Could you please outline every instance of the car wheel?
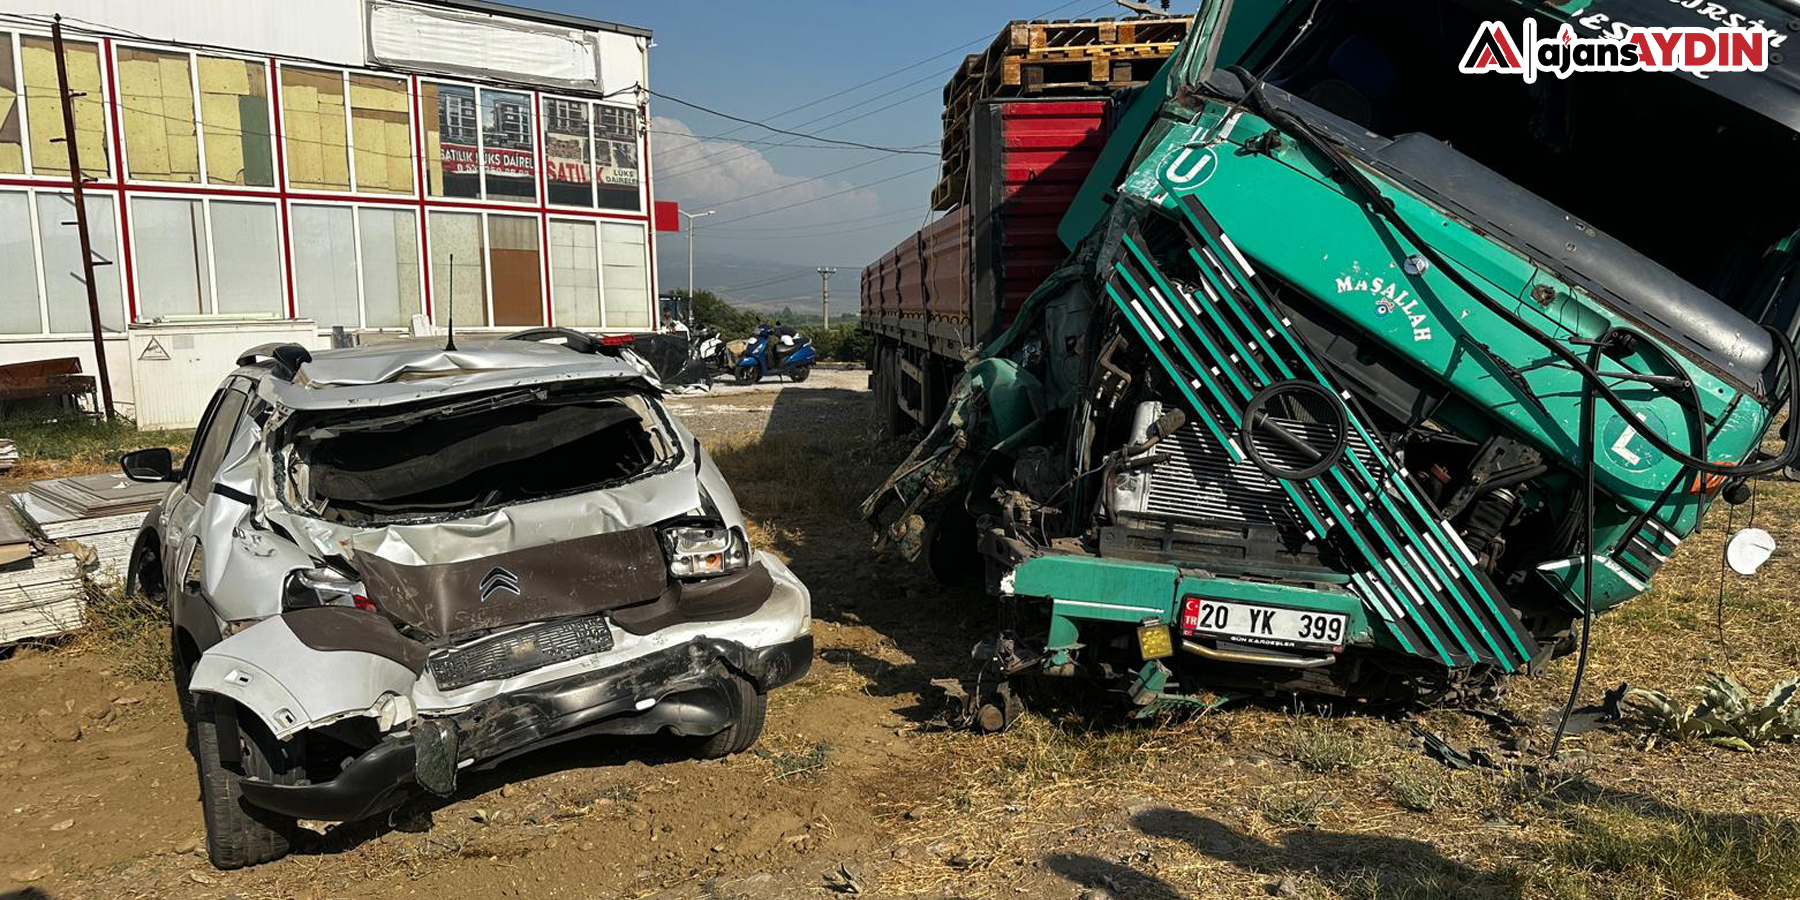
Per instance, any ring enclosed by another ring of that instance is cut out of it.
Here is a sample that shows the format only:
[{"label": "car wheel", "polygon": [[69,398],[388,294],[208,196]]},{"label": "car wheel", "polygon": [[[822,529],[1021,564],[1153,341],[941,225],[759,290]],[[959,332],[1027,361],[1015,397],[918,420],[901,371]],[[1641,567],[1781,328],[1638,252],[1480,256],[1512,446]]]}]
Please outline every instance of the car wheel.
[{"label": "car wheel", "polygon": [[[239,776],[251,776],[278,784],[297,784],[302,768],[288,759],[288,754],[253,716],[238,717],[235,703],[210,694],[195,697],[193,719],[189,727],[190,745],[198,769],[209,859],[218,869],[234,869],[273,861],[288,855],[297,829],[296,820],[251,806],[243,800]],[[222,746],[227,739],[235,742],[235,749]]]},{"label": "car wheel", "polygon": [[760,381],[762,373],[759,366],[740,366],[735,371],[735,381],[741,385],[753,385]]},{"label": "car wheel", "polygon": [[758,691],[749,680],[732,675],[731,682],[738,695],[738,715],[727,728],[721,732],[695,741],[693,754],[701,759],[717,759],[743,752],[755,744],[763,731],[767,709],[767,695]]},{"label": "car wheel", "polygon": [[810,374],[811,366],[802,366],[793,370],[789,373],[789,377],[793,382],[798,383],[806,381]]}]

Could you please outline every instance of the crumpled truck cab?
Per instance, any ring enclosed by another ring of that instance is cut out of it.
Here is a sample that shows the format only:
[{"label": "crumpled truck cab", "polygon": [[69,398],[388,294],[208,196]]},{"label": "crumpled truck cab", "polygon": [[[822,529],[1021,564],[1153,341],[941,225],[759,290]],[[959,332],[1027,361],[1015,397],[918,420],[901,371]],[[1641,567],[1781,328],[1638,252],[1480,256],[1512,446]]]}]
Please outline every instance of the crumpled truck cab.
[{"label": "crumpled truck cab", "polygon": [[177,679],[195,738],[212,859],[225,868],[282,856],[293,819],[353,820],[398,804],[412,787],[449,795],[463,770],[493,767],[526,750],[589,735],[667,733],[689,739],[702,757],[741,752],[760,735],[768,691],[802,677],[812,660],[809,593],[781,561],[750,546],[742,514],[723,476],[690,431],[662,406],[658,382],[631,352],[552,328],[464,350],[402,345],[309,353],[293,345],[248,352],[215,397],[182,470],[161,450],[126,457],[128,475],[176,481],[169,499],[149,516],[133,557],[132,580],[149,594],[166,594],[173,618]]}]

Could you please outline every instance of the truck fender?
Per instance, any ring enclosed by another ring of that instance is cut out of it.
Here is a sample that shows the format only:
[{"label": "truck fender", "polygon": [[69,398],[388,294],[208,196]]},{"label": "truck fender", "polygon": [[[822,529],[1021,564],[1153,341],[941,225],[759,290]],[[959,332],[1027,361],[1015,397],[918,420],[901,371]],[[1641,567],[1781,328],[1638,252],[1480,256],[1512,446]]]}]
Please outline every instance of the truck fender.
[{"label": "truck fender", "polygon": [[[368,649],[349,649],[357,641],[355,630],[346,631],[340,622],[326,622],[324,632],[314,620],[345,619],[340,613],[355,614],[358,610],[327,607],[292,612],[262,620],[206,649],[193,671],[189,689],[226,697],[259,716],[277,739],[286,739],[300,731],[356,715],[377,715],[388,698],[405,698],[404,708],[410,712],[410,695],[424,663],[423,647],[415,655],[396,651],[392,638],[373,631]],[[333,640],[303,640],[290,619],[304,613],[308,618],[299,629],[310,636],[323,633]],[[370,612],[370,616],[393,633],[391,627]]]}]

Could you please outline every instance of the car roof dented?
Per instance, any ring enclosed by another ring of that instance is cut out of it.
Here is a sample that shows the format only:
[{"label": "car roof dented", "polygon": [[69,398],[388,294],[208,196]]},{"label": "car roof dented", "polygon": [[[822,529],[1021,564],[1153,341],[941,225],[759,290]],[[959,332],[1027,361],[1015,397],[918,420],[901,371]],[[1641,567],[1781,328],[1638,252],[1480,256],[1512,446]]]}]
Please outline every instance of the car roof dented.
[{"label": "car roof dented", "polygon": [[585,353],[557,344],[528,341],[498,340],[455,350],[424,344],[388,344],[317,352],[288,378],[279,373],[263,378],[259,389],[267,400],[289,410],[326,410],[408,403],[509,388],[584,382],[611,382],[650,392],[660,392],[659,386],[622,354]]}]

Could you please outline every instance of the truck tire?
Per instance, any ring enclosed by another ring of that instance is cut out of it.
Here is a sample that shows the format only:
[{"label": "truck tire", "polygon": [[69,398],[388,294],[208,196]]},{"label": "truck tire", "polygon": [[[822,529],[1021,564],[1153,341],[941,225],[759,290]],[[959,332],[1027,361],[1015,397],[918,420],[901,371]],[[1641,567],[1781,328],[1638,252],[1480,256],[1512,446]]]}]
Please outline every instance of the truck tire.
[{"label": "truck tire", "polygon": [[765,725],[767,708],[767,695],[761,692],[747,679],[733,675],[731,681],[739,696],[739,714],[727,728],[713,735],[698,739],[693,746],[693,755],[700,759],[717,759],[743,752],[753,746],[760,737]]},{"label": "truck tire", "polygon": [[[302,770],[254,717],[238,718],[235,703],[208,693],[194,697],[194,716],[189,726],[189,743],[198,770],[209,860],[216,868],[227,870],[262,864],[287,856],[297,831],[296,820],[251,806],[243,800],[239,777],[247,775],[280,784],[297,784]],[[221,745],[222,735],[238,734],[238,765],[227,764]]]},{"label": "truck tire", "polygon": [[897,438],[910,432],[914,423],[902,410],[900,404],[903,375],[900,366],[900,352],[898,348],[888,347],[879,358],[882,388],[875,399],[878,431],[883,439]]}]

